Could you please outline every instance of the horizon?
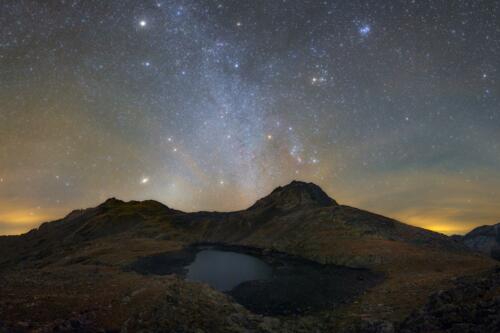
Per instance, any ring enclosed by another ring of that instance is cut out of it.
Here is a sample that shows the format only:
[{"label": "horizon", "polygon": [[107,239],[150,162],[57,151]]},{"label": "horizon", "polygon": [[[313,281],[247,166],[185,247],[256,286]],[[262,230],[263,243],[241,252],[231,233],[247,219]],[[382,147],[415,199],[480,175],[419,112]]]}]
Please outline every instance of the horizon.
[{"label": "horizon", "polygon": [[265,1],[250,2],[222,0],[88,1],[45,2],[26,0],[2,4],[0,48],[0,234],[18,234],[78,207],[88,207],[111,197],[141,200],[153,198],[184,211],[243,209],[274,188],[296,178],[314,182],[339,202],[385,215],[416,226],[448,234],[463,233],[477,226],[500,222],[500,4],[493,2],[461,2],[454,4],[426,0],[406,4],[357,0],[345,2],[289,0],[285,2]]},{"label": "horizon", "polygon": [[[271,194],[271,192],[280,187],[284,187],[289,185],[293,182],[300,182],[306,184],[312,184],[318,186],[320,186],[312,182],[306,182],[308,181],[294,179],[290,183],[279,185],[275,187],[265,195],[257,198],[250,204],[243,208],[231,210],[215,210],[211,209],[191,210],[183,210],[170,205],[166,202],[152,198],[149,198],[137,200],[132,198],[130,199],[125,199],[118,197],[112,196],[95,204],[84,207],[76,207],[59,216],[55,216],[41,221],[34,222],[30,228],[26,230],[23,228],[21,232],[9,234],[0,234],[0,236],[18,236],[26,233],[32,230],[36,230],[42,224],[48,222],[53,222],[64,218],[72,212],[76,210],[83,210],[96,207],[103,204],[109,200],[114,199],[126,203],[135,201],[139,202],[150,201],[155,201],[171,209],[178,210],[186,214],[201,212],[226,213],[243,211],[248,209],[259,200],[266,197]],[[336,200],[339,205],[349,206],[367,211],[376,214],[391,218],[403,223],[419,227],[421,227],[404,221],[393,216],[385,215],[379,212],[349,205],[339,201],[336,198],[325,191],[325,192],[329,198]],[[422,227],[422,228],[450,236],[455,235],[463,235],[473,230],[473,229],[485,225],[473,226],[471,229],[464,229],[463,232],[445,232],[438,229],[434,229],[432,227]],[[486,225],[494,225],[495,223],[485,224]]]}]

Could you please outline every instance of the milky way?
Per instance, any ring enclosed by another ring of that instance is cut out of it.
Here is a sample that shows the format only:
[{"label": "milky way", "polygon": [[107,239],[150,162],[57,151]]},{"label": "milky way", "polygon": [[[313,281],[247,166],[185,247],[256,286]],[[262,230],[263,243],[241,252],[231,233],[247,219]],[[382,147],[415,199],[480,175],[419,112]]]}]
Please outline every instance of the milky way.
[{"label": "milky way", "polygon": [[500,221],[500,1],[305,1],[301,0],[205,1],[178,0],[148,1],[41,1],[3,0],[0,7],[0,234],[25,232],[42,221],[59,217],[75,208],[91,206],[113,195],[125,199],[156,199],[172,207],[189,211],[242,209],[277,186],[298,179],[317,183],[339,202],[363,208],[446,233],[463,232],[478,224],[490,224]]}]

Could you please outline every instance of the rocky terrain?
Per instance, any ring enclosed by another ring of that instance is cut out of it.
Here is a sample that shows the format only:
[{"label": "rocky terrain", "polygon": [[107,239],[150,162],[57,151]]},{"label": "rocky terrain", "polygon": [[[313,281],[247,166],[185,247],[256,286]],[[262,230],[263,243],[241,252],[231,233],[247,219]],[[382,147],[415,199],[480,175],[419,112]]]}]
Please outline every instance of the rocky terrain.
[{"label": "rocky terrain", "polygon": [[400,324],[399,329],[401,333],[427,332],[458,332],[462,333],[483,332],[500,332],[500,270],[498,268],[478,277],[468,278],[461,278],[454,281],[454,287],[448,290],[436,292],[430,296],[429,300],[423,308],[413,313],[409,316]]},{"label": "rocky terrain", "polygon": [[[137,332],[319,332],[342,331],[390,332],[396,330],[419,331],[411,321],[423,318],[439,331],[460,324],[478,327],[477,320],[466,317],[448,327],[437,320],[431,299],[448,294],[439,291],[465,288],[461,281],[480,281],[497,264],[494,260],[470,250],[461,240],[412,226],[366,211],[338,204],[313,183],[294,182],[278,188],[246,210],[226,213],[208,212],[186,213],[172,209],[155,201],[127,202],[112,198],[94,208],[74,211],[61,220],[43,224],[38,228],[20,236],[0,237],[0,331],[26,331]],[[203,284],[184,281],[180,274],[146,275],[129,269],[131,264],[145,257],[182,251],[196,243],[213,243],[250,248],[265,252],[277,252],[319,264],[365,269],[383,276],[383,280],[345,303],[302,314],[269,316],[256,314],[237,303],[232,296],[217,291]],[[496,287],[492,284],[468,298],[480,313],[484,301],[488,304],[486,312],[495,308]],[[423,326],[421,332],[428,332],[429,326]]]},{"label": "rocky terrain", "polygon": [[481,252],[491,256],[495,259],[500,260],[500,223],[495,225],[487,225],[478,227],[474,229],[470,232],[463,236],[455,236],[455,238],[463,242],[467,246],[473,250]]}]

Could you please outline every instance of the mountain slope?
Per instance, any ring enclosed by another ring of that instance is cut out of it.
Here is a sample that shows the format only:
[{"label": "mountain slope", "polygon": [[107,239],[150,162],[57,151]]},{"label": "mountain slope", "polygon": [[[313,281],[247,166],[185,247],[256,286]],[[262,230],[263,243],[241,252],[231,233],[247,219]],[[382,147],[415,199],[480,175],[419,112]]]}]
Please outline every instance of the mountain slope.
[{"label": "mountain slope", "polygon": [[[94,208],[72,212],[63,219],[45,224],[21,236],[0,238],[0,271],[4,278],[3,288],[0,288],[0,325],[3,313],[16,320],[25,319],[23,304],[35,304],[30,311],[33,320],[41,323],[65,318],[70,315],[61,310],[47,311],[58,303],[77,313],[102,306],[102,311],[95,311],[93,321],[106,328],[122,328],[125,322],[131,323],[138,313],[147,314],[164,307],[174,310],[160,313],[162,322],[176,322],[182,318],[178,326],[169,328],[190,332],[209,327],[232,316],[239,318],[231,324],[238,329],[259,332],[276,332],[280,329],[259,330],[255,327],[289,327],[291,332],[299,331],[299,326],[306,332],[325,327],[341,327],[342,323],[371,318],[396,320],[401,319],[426,301],[427,296],[433,292],[450,286],[450,280],[459,276],[474,274],[489,268],[495,264],[491,259],[473,253],[459,241],[441,234],[408,225],[386,217],[339,204],[313,183],[294,182],[276,189],[246,210],[225,213],[211,212],[187,213],[171,209],[156,201],[128,202],[112,199]],[[200,285],[194,285],[174,277],[140,276],[124,269],[138,258],[164,252],[177,251],[190,244],[202,242],[219,243],[277,251],[322,263],[372,269],[384,274],[385,280],[351,304],[310,316],[271,320],[256,317],[219,293]],[[194,321],[182,314],[182,313],[204,313],[204,317]],[[65,281],[63,294],[53,291],[57,281]],[[202,304],[210,304],[210,308],[201,311]],[[184,304],[180,308],[171,304]]]},{"label": "mountain slope", "polygon": [[171,209],[156,201],[124,202],[113,198],[94,208],[75,211],[59,221],[43,224],[38,228],[16,238],[17,243],[22,244],[22,251],[13,254],[17,258],[50,259],[56,248],[67,248],[71,250],[92,241],[125,233],[132,238],[140,237],[174,239],[184,242],[218,242],[270,248],[306,257],[320,262],[342,264],[357,267],[369,267],[396,259],[387,251],[395,245],[456,252],[467,251],[462,244],[446,236],[420,228],[410,226],[392,219],[351,207],[340,205],[326,195],[317,185],[295,181],[286,186],[278,188],[246,210],[227,213],[208,212],[186,213]]},{"label": "mountain slope", "polygon": [[229,213],[197,213],[172,216],[171,221],[176,228],[190,232],[191,240],[239,244],[274,249],[312,259],[320,262],[340,264],[356,267],[369,267],[398,260],[398,247],[414,248],[455,253],[467,252],[466,246],[449,237],[424,229],[408,225],[386,217],[351,207],[340,205],[330,198],[316,185],[296,181],[275,190],[269,195],[259,200],[247,210]]},{"label": "mountain slope", "polygon": [[464,243],[467,246],[473,250],[481,252],[491,256],[496,259],[500,261],[500,223],[495,225],[487,225],[478,227],[474,229],[462,237],[461,239]]}]

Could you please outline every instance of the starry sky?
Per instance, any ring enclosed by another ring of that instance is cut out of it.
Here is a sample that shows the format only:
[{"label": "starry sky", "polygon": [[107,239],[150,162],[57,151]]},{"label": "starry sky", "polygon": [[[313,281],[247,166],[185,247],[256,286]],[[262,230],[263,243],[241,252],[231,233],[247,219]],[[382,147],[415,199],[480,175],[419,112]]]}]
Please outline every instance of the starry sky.
[{"label": "starry sky", "polygon": [[500,223],[500,1],[424,0],[397,1],[227,0],[88,1],[49,1],[1,0],[0,7],[0,234],[19,234],[37,226],[40,222],[64,216],[71,210],[95,205],[112,196],[127,200],[153,199],[186,211],[244,209],[279,185],[297,179],[316,183],[339,202],[380,213],[416,225],[449,234],[466,232],[477,225]]}]

